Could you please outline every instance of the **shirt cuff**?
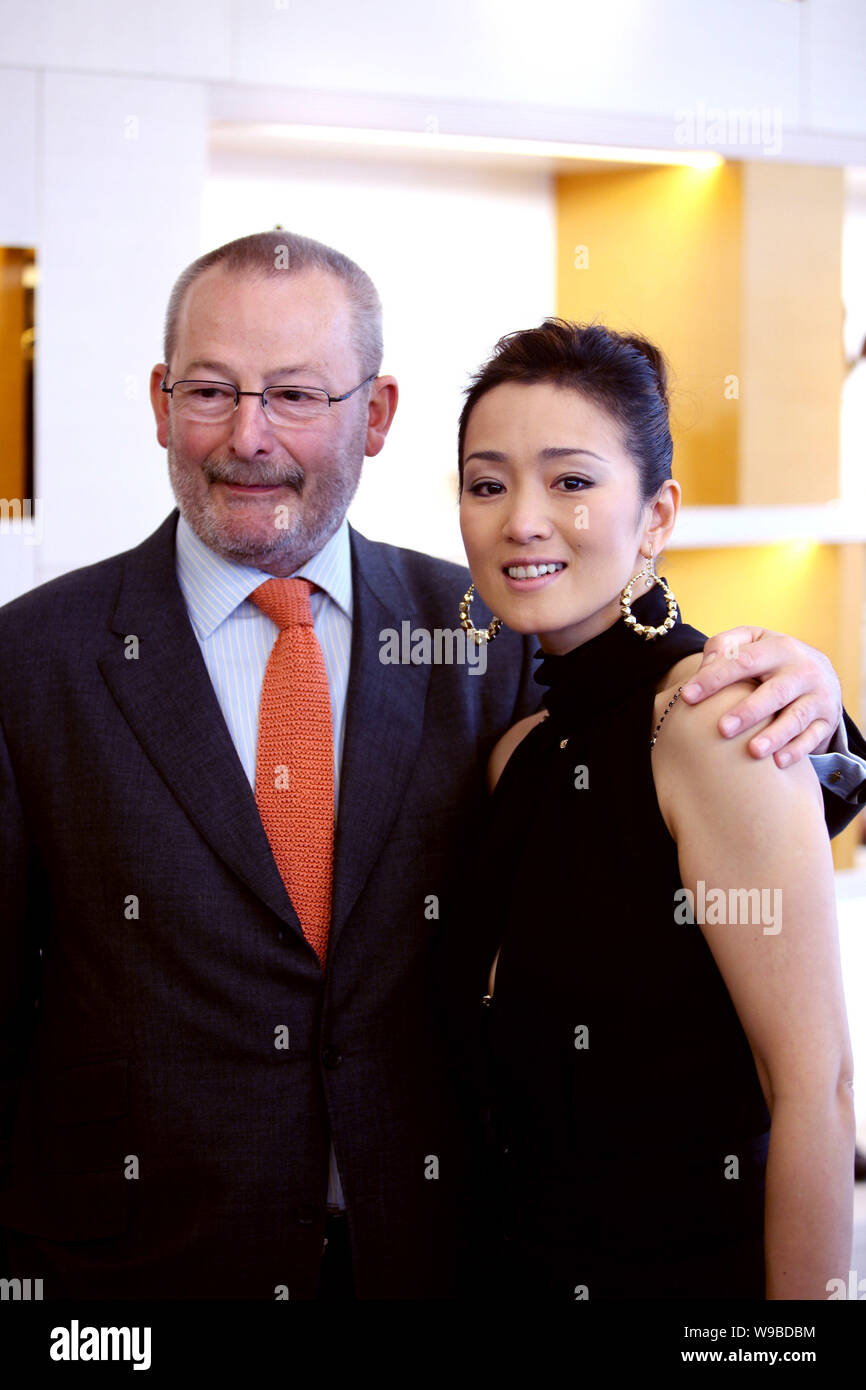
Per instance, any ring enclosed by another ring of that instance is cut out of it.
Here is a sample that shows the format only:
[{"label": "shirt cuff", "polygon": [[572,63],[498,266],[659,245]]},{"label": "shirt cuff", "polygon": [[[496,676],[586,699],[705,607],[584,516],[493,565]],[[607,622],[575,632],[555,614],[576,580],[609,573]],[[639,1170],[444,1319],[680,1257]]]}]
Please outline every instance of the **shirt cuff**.
[{"label": "shirt cuff", "polygon": [[811,761],[821,784],[836,797],[857,804],[866,801],[866,761],[850,751],[844,719],[837,728],[827,753],[811,756]]}]

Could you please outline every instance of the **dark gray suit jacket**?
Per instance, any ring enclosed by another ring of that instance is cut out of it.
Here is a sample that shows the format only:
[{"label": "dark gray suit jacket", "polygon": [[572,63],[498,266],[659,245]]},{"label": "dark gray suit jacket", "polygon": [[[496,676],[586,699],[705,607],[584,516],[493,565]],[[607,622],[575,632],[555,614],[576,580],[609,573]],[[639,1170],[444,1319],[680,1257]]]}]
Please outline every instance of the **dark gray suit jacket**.
[{"label": "dark gray suit jacket", "polygon": [[[354,617],[328,966],[324,979],[284,888],[196,641],[174,573],[175,512],[140,547],[37,588],[0,610],[0,815],[2,819],[2,934],[0,938],[0,1079],[3,1087],[0,1213],[12,1275],[45,1279],[45,1296],[272,1299],[282,1285],[292,1299],[314,1296],[322,1247],[330,1135],[345,1190],[359,1296],[392,1299],[449,1297],[453,1292],[462,1156],[431,995],[428,956],[437,925],[435,901],[458,863],[472,871],[472,829],[487,753],[504,728],[540,703],[530,676],[532,642],[504,632],[490,649],[486,676],[459,665],[383,665],[379,633],[388,627],[453,628],[469,575],[457,566],[351,534]],[[274,1046],[284,1024],[289,1048]]]}]

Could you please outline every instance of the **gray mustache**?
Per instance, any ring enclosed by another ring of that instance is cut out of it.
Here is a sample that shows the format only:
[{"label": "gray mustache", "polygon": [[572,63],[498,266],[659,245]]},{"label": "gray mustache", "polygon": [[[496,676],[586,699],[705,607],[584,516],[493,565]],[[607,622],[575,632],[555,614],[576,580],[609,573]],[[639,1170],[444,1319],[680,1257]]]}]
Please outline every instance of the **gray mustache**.
[{"label": "gray mustache", "polygon": [[288,470],[283,466],[278,472],[268,473],[253,473],[249,471],[238,472],[236,467],[228,464],[211,463],[203,467],[204,474],[209,482],[219,481],[247,486],[281,486],[289,488],[300,494],[304,486],[305,476],[303,470],[298,467]]}]

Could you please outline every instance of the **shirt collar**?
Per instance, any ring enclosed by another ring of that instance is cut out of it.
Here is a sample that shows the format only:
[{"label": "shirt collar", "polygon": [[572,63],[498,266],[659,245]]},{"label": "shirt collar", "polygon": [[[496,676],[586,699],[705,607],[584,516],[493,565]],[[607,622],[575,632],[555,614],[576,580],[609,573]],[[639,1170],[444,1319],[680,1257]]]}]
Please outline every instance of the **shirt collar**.
[{"label": "shirt collar", "polygon": [[[176,533],[176,573],[197,637],[204,640],[264,581],[272,577],[259,569],[224,558],[208,547],[189,526],[183,517],[179,515]],[[351,619],[352,611],[351,559],[348,521],[344,517],[339,527],[322,548],[290,577],[307,578],[314,583]]]}]

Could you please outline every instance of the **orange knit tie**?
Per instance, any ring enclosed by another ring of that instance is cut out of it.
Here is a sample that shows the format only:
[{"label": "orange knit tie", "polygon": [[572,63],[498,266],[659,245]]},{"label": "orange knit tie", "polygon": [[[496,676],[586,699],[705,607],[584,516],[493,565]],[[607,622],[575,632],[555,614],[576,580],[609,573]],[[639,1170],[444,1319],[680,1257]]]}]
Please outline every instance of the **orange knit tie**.
[{"label": "orange knit tie", "polygon": [[271,578],[248,596],[281,629],[268,659],[261,695],[256,764],[255,799],[281,876],[306,937],[325,967],[331,907],[334,826],[333,739],[330,699],[324,658],[313,627],[310,604],[311,580]]}]

